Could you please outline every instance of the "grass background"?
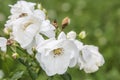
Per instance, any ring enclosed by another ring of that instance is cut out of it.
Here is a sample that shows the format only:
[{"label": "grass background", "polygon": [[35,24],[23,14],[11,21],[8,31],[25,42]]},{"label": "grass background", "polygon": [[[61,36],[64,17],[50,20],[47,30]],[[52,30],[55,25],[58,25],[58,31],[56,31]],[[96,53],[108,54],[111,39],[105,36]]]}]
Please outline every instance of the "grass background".
[{"label": "grass background", "polygon": [[[82,41],[86,44],[92,44],[98,46],[100,51],[104,57],[105,59],[105,64],[96,72],[91,74],[87,74],[83,71],[81,71],[77,68],[73,68],[68,70],[68,71],[72,76],[72,80],[120,80],[120,0],[27,0],[25,1],[38,2],[42,3],[43,7],[48,11],[48,16],[51,21],[55,19],[57,20],[59,24],[61,24],[61,20],[65,17],[67,16],[70,17],[71,21],[70,25],[64,30],[67,32],[73,30],[77,32],[78,33],[83,30],[85,30],[87,33],[87,37],[83,40]],[[9,57],[2,57],[0,54],[0,69],[4,71],[5,74],[4,79],[5,80],[9,80],[9,79],[13,74],[14,76],[14,72],[21,71],[19,70],[24,71],[25,69],[25,67],[18,62]],[[17,0],[0,0],[0,36],[5,36],[2,31],[4,27],[4,25],[10,14],[10,7],[8,7],[9,4],[13,4],[16,3]],[[20,80],[31,80],[28,76],[27,71],[26,74],[24,74]],[[43,72],[43,76],[39,76],[38,80],[47,80],[45,79],[45,75]],[[56,76],[54,80],[63,80],[58,78],[60,77],[58,76]],[[9,52],[7,53],[11,54],[11,52]]]}]

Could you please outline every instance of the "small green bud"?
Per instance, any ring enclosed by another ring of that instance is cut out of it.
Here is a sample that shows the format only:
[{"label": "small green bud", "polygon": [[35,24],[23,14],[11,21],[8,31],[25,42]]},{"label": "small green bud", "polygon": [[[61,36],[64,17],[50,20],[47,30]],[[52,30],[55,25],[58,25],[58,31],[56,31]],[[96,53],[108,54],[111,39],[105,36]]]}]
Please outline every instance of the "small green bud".
[{"label": "small green bud", "polygon": [[4,28],[3,31],[6,35],[10,35],[11,31],[9,28]]},{"label": "small green bud", "polygon": [[79,38],[84,39],[86,36],[86,32],[85,31],[81,31],[79,34]]},{"label": "small green bud", "polygon": [[20,57],[19,56],[17,53],[13,53],[12,57],[14,58],[12,59],[16,59]]},{"label": "small green bud", "polygon": [[33,47],[32,50],[35,54],[37,52],[35,47]]}]

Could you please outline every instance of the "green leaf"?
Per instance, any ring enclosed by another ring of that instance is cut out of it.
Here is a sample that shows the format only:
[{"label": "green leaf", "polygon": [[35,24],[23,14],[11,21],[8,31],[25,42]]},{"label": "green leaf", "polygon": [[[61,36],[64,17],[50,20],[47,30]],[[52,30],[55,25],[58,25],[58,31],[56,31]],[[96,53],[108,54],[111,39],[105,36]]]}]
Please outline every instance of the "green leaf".
[{"label": "green leaf", "polygon": [[31,76],[32,80],[36,80],[37,76],[38,77],[37,73],[30,68],[28,68],[29,75]]},{"label": "green leaf", "polygon": [[17,80],[21,78],[24,72],[25,71],[18,71],[20,72],[16,72],[12,77],[10,80]]},{"label": "green leaf", "polygon": [[41,70],[36,80],[48,80],[48,76],[46,74],[43,70]]}]

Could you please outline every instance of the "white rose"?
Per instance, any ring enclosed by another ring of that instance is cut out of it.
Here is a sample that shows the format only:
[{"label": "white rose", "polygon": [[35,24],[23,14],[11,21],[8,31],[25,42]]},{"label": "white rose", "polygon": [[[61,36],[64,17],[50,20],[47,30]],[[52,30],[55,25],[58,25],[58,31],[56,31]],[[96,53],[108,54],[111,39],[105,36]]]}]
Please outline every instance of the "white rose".
[{"label": "white rose", "polygon": [[104,63],[105,62],[103,57],[98,50],[99,49],[95,46],[91,45],[85,45],[81,51],[80,53],[79,62],[78,60],[80,68],[81,69],[85,69],[83,70],[87,73],[91,73],[97,71],[99,68],[100,65],[101,67]]},{"label": "white rose", "polygon": [[68,67],[74,67],[76,65],[78,56],[78,50],[76,46],[73,41],[69,40],[65,40],[65,39],[63,36],[63,40],[62,38],[62,34],[64,36],[64,35],[63,31],[59,36],[58,40],[52,39],[46,40],[40,43],[37,47],[38,54],[37,52],[36,57],[36,58],[40,64],[40,65],[47,74],[49,76],[51,76],[57,74],[64,74],[67,70]]},{"label": "white rose", "polygon": [[34,11],[34,7],[36,4],[31,2],[21,1],[17,1],[17,3],[13,5],[10,5],[11,9],[11,14],[15,14],[28,13],[32,13],[30,12]]}]

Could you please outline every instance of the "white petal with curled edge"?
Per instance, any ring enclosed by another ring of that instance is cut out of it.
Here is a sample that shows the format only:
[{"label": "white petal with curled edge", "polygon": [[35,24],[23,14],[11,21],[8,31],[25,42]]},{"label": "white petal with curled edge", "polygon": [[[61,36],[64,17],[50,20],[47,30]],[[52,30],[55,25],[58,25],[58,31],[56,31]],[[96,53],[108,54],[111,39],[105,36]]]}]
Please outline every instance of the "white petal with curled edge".
[{"label": "white petal with curled edge", "polygon": [[41,25],[40,30],[40,31],[44,31],[55,30],[55,27],[51,24],[49,20],[44,20]]},{"label": "white petal with curled edge", "polygon": [[51,25],[49,20],[44,20],[46,21],[43,21],[39,30],[39,32],[50,38],[55,37],[55,30],[54,32],[55,28],[52,24]]},{"label": "white petal with curled edge", "polygon": [[43,19],[44,21],[46,16],[45,13],[41,10],[35,10],[34,12],[34,16],[38,18],[43,21]]},{"label": "white petal with curled edge", "polygon": [[58,40],[63,39],[67,39],[66,36],[67,35],[63,32],[61,32],[58,37]]},{"label": "white petal with curled edge", "polygon": [[53,30],[49,30],[47,31],[43,31],[39,32],[41,33],[48,37],[49,38],[55,38],[55,32]]}]

